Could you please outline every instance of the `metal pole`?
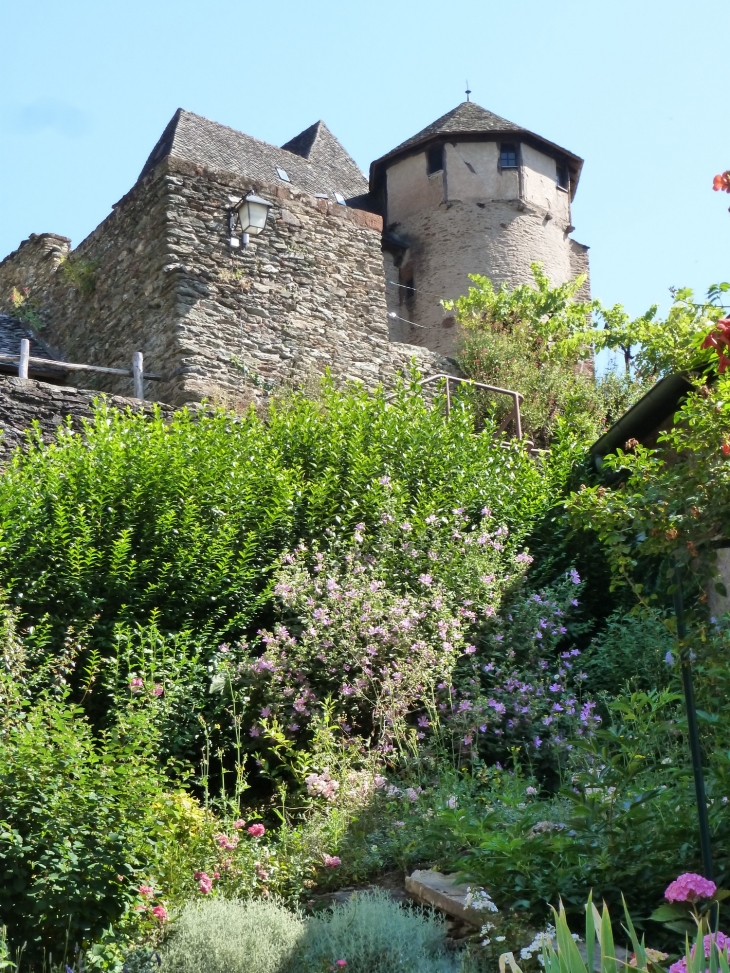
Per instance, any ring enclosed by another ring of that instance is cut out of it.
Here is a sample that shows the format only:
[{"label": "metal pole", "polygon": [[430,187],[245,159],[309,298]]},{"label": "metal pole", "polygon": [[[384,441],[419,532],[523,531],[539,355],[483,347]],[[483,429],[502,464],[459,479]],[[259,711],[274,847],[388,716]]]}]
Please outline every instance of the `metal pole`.
[{"label": "metal pole", "polygon": [[134,390],[133,394],[135,398],[144,400],[144,381],[143,354],[140,352],[134,352],[132,362],[132,370]]},{"label": "metal pole", "polygon": [[30,353],[30,343],[29,339],[23,338],[20,343],[20,352],[18,366],[18,377],[21,379],[28,379],[28,373]]},{"label": "metal pole", "polygon": [[714,880],[710,832],[704,780],[702,768],[702,760],[692,677],[691,661],[688,648],[682,644],[686,636],[681,580],[679,566],[675,561],[674,579],[675,583],[674,604],[678,637],[680,644],[680,658],[687,717],[689,743],[692,761],[699,822],[700,842],[704,875],[709,880]]},{"label": "metal pole", "polygon": [[448,375],[446,378],[446,412],[448,417],[450,414],[451,403],[450,388],[450,378]]},{"label": "metal pole", "polygon": [[522,438],[522,429],[520,411],[519,399],[519,395],[515,393],[514,398],[514,404],[515,420],[517,437],[520,441]]}]

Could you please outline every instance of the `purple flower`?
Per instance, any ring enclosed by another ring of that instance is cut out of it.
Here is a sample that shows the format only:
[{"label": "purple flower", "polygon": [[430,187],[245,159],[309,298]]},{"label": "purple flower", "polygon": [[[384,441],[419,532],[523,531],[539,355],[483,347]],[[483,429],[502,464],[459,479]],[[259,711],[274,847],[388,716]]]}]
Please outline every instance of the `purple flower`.
[{"label": "purple flower", "polygon": [[581,583],[580,576],[575,568],[571,568],[569,575],[571,581],[575,586]]}]

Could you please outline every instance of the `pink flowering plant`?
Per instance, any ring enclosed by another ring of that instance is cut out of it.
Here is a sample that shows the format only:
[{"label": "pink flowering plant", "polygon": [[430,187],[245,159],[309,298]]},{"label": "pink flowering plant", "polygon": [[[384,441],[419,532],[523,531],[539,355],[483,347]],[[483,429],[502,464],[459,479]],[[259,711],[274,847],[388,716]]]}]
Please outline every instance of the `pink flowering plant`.
[{"label": "pink flowering plant", "polygon": [[[727,890],[719,889],[715,882],[693,872],[686,872],[681,874],[667,886],[664,895],[665,903],[655,910],[651,918],[664,924],[671,930],[692,935],[698,929],[705,929],[710,932],[708,924],[711,912],[714,906],[727,898],[730,894]],[[725,949],[729,941],[722,932],[717,932],[717,944],[720,949]],[[673,973],[687,973],[686,967],[678,968]],[[704,948],[710,949],[707,940]]]},{"label": "pink flowering plant", "polygon": [[[313,716],[327,699],[332,699],[335,717],[347,738],[375,736],[384,749],[403,746],[414,732],[420,739],[425,736],[417,715],[428,712],[428,726],[437,723],[440,701],[447,697],[454,669],[461,658],[468,659],[477,651],[470,635],[495,617],[506,587],[519,583],[530,559],[514,550],[505,528],[495,527],[487,510],[472,525],[460,510],[451,514],[449,552],[444,552],[443,525],[425,524],[419,544],[414,543],[412,525],[404,520],[396,524],[389,519],[370,541],[362,524],[351,545],[327,552],[301,547],[285,559],[275,588],[281,620],[270,630],[261,630],[258,652],[246,645],[225,646],[214,661],[215,679],[223,673],[233,692],[246,693],[252,721],[248,733],[256,747],[275,729],[300,742],[309,739]],[[412,558],[413,566],[404,570],[399,584],[389,574],[389,560],[396,544]],[[439,577],[452,574],[455,558],[462,566],[458,592]]]}]

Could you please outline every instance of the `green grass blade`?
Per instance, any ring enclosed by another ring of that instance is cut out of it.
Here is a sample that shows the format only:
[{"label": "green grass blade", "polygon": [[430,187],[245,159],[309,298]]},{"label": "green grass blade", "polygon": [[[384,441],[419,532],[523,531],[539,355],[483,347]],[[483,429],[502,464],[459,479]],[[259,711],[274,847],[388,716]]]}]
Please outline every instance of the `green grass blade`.
[{"label": "green grass blade", "polygon": [[601,950],[601,973],[617,973],[617,964],[615,956],[615,949],[610,919],[608,910],[604,902],[601,918],[600,932]]},{"label": "green grass blade", "polygon": [[647,970],[647,957],[643,942],[639,941],[624,898],[622,894],[622,900],[626,922],[625,928],[629,935],[636,958],[637,966],[639,970]]},{"label": "green grass blade", "polygon": [[589,973],[592,973],[595,966],[595,948],[596,938],[595,909],[592,898],[592,890],[585,907],[586,917],[585,939],[587,964]]}]

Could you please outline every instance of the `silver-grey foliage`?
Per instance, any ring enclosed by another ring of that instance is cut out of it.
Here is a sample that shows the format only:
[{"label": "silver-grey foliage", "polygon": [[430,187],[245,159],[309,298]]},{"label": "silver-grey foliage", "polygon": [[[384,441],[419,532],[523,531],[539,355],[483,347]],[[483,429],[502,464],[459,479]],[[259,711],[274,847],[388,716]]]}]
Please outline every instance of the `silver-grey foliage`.
[{"label": "silver-grey foliage", "polygon": [[294,956],[290,973],[306,973],[335,966],[338,960],[346,960],[346,973],[450,973],[459,969],[459,957],[448,953],[445,945],[446,927],[444,922],[416,908],[398,906],[384,891],[358,893],[342,905],[336,905],[325,913],[308,920],[306,937]]},{"label": "silver-grey foliage", "polygon": [[281,973],[288,969],[293,952],[304,936],[305,924],[301,917],[273,901],[253,900],[248,901],[216,899],[193,901],[186,904],[161,950],[162,962],[161,973]]}]

